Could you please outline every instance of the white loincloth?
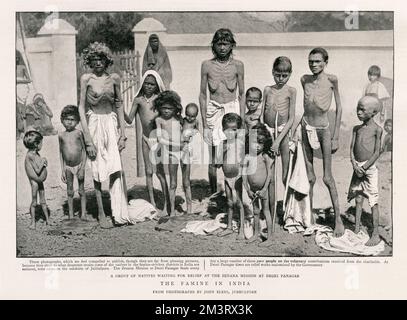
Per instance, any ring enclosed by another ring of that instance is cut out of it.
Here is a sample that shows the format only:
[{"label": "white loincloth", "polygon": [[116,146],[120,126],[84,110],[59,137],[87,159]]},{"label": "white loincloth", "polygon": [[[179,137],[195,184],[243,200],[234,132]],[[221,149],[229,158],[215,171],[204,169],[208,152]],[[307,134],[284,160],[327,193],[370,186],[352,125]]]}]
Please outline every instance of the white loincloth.
[{"label": "white loincloth", "polygon": [[[358,177],[354,171],[350,185],[348,195],[348,201],[350,201],[359,193],[363,194],[364,197],[368,198],[369,206],[372,207],[378,203],[379,196],[378,189],[378,170],[375,164],[374,164],[368,168],[365,173],[364,177]],[[355,161],[359,166],[363,166],[367,161],[361,162]]]},{"label": "white loincloth", "polygon": [[323,127],[315,127],[308,124],[304,118],[302,118],[303,123],[305,126],[305,128],[307,135],[309,143],[312,149],[317,150],[320,148],[320,143],[317,134],[317,130],[327,130],[329,127],[329,123],[327,126]]},{"label": "white loincloth", "polygon": [[222,119],[225,114],[230,113],[235,113],[240,115],[240,107],[239,100],[235,98],[235,100],[227,103],[221,104],[215,101],[211,100],[208,103],[206,113],[207,125],[212,131],[212,142],[214,146],[220,145],[221,141],[225,139],[222,128]]}]

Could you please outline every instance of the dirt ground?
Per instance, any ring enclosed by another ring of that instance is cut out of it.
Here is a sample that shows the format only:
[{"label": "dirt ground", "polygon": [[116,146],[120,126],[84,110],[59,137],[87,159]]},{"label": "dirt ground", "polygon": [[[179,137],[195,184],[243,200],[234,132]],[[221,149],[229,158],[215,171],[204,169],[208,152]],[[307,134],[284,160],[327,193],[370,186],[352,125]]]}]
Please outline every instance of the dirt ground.
[{"label": "dirt ground", "polygon": [[[66,189],[60,178],[60,169],[57,136],[44,137],[43,148],[40,153],[48,159],[48,177],[45,183],[46,199],[51,215],[51,224],[46,226],[42,217],[42,209],[37,207],[37,230],[28,230],[30,220],[29,209],[31,191],[24,169],[25,149],[21,140],[17,140],[17,235],[16,244],[18,257],[55,257],[78,256],[332,256],[345,255],[323,250],[316,245],[313,236],[304,237],[300,234],[290,234],[282,228],[281,200],[279,204],[279,219],[271,246],[266,248],[260,247],[256,243],[248,244],[244,241],[236,241],[236,233],[225,237],[209,236],[195,236],[191,234],[156,230],[157,224],[162,221],[152,220],[132,225],[102,230],[97,223],[79,224],[81,232],[59,232],[62,226],[67,226],[67,212]],[[379,202],[380,218],[380,234],[385,243],[385,250],[382,255],[387,256],[392,254],[391,161],[389,153],[378,160],[380,198]],[[352,170],[347,154],[347,150],[333,156],[333,173],[336,180],[342,214],[352,217],[343,219],[347,228],[353,229],[352,216],[354,212],[354,204],[347,203],[346,198]],[[134,128],[127,128],[128,143],[126,149],[123,153],[123,161],[127,180],[129,200],[139,198],[148,199],[144,178],[136,178],[136,157]],[[333,216],[329,214],[330,201],[328,192],[322,182],[322,161],[316,158],[315,163],[318,180],[314,190],[314,207],[323,209],[327,212],[324,219],[320,216],[317,223],[333,226]],[[209,197],[206,167],[202,165],[192,168],[191,178],[193,198],[197,201]],[[85,185],[87,200],[87,210],[96,217],[97,213],[96,203],[90,170],[87,170]],[[218,212],[225,212],[225,198],[220,198],[214,207],[209,209],[210,214],[206,219],[213,218]],[[362,222],[367,226],[367,230],[371,233],[371,219],[370,210],[365,200]],[[158,180],[154,177],[155,193],[158,208],[162,208],[162,196],[159,186]],[[109,215],[109,195],[107,191],[103,195],[104,206]],[[182,203],[184,196],[180,184],[177,190],[177,201]],[[75,212],[80,209],[79,197],[76,193],[74,202]],[[279,200],[283,195],[281,185],[279,191]],[[190,219],[204,219],[196,215]],[[178,184],[182,183],[179,174]],[[106,183],[103,190],[108,190]]]}]

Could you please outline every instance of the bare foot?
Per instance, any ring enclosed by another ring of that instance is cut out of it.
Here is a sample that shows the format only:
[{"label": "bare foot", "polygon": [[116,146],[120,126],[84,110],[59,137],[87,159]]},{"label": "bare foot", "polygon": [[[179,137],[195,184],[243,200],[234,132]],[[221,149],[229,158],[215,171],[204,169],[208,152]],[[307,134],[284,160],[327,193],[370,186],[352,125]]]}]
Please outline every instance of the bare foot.
[{"label": "bare foot", "polygon": [[260,245],[257,246],[262,247],[267,247],[272,245],[273,243],[272,244],[272,239],[268,239],[264,241],[258,244]]},{"label": "bare foot", "polygon": [[81,218],[82,221],[93,222],[97,221],[96,217],[95,219],[91,214],[85,213],[87,214],[82,214],[80,218]]},{"label": "bare foot", "polygon": [[29,229],[34,230],[36,229],[36,224],[33,220],[30,224]]},{"label": "bare foot", "polygon": [[106,217],[104,218],[102,218],[99,222],[100,227],[103,229],[109,229],[114,227],[114,226],[111,220],[106,219]]},{"label": "bare foot", "polygon": [[344,233],[345,230],[342,220],[335,222],[335,228],[333,234],[334,237],[341,237]]},{"label": "bare foot", "polygon": [[218,234],[219,237],[227,236],[228,235],[233,234],[233,230],[228,228],[219,233]]},{"label": "bare foot", "polygon": [[241,232],[239,232],[236,238],[236,240],[245,240],[245,237],[243,231]]},{"label": "bare foot", "polygon": [[367,241],[365,245],[368,246],[375,246],[379,244],[380,243],[380,239],[379,234],[374,234],[376,233],[372,234],[371,238]]},{"label": "bare foot", "polygon": [[258,240],[259,239],[259,235],[258,234],[256,235],[256,234],[254,235],[247,240],[246,243],[252,243]]},{"label": "bare foot", "polygon": [[360,232],[360,226],[355,226],[354,233],[357,234]]}]

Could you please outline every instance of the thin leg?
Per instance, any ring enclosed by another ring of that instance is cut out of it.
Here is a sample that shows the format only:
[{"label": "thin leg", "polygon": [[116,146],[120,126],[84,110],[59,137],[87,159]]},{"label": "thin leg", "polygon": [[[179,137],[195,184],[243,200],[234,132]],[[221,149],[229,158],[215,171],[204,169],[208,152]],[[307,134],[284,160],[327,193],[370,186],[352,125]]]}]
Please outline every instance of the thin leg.
[{"label": "thin leg", "polygon": [[148,191],[150,202],[155,208],[156,206],[153,190],[153,165],[150,160],[150,150],[146,142],[143,139],[142,145],[142,149],[145,168],[146,179],[146,183]]},{"label": "thin leg", "polygon": [[274,222],[276,219],[276,209],[275,211],[276,205],[275,207],[276,199],[276,194],[275,190],[276,188],[275,173],[276,165],[275,161],[274,161],[270,169],[272,173],[272,175],[268,189],[268,197],[269,203],[268,207],[271,211],[271,216],[272,226],[271,224],[272,230],[274,227]]},{"label": "thin leg", "polygon": [[363,195],[358,194],[355,198],[356,209],[355,228],[354,232],[356,233],[356,234],[360,232],[361,221],[361,217],[364,199]]},{"label": "thin leg", "polygon": [[101,184],[100,182],[94,180],[94,185],[96,197],[97,204],[98,210],[98,219],[100,224],[105,223],[106,217],[103,207],[102,197]]},{"label": "thin leg", "polygon": [[43,183],[39,183],[38,186],[38,190],[40,201],[40,202],[46,222],[47,226],[49,223],[49,219],[48,210],[45,198],[45,192]]},{"label": "thin leg", "polygon": [[274,229],[274,223],[272,217],[270,213],[270,204],[269,199],[262,199],[261,202],[262,200],[263,213],[266,219],[267,229],[267,240],[259,244],[259,246],[266,247],[271,245],[272,243],[272,233],[274,232],[273,227]]},{"label": "thin leg", "polygon": [[178,163],[174,164],[170,164],[168,165],[170,178],[170,186],[169,193],[171,210],[170,212],[170,216],[175,216],[175,200],[177,184],[177,179]]},{"label": "thin leg", "polygon": [[190,173],[191,165],[189,164],[185,164],[181,163],[182,176],[183,182],[183,187],[185,194],[187,206],[187,214],[191,214],[192,212],[192,195],[190,181]]},{"label": "thin leg", "polygon": [[216,163],[216,147],[214,146],[209,146],[209,150],[211,162],[208,166],[208,175],[211,194],[213,194],[217,192],[217,168],[215,167]]},{"label": "thin leg", "polygon": [[289,142],[289,138],[288,133],[283,139],[280,145],[280,152],[282,164],[282,180],[285,187],[286,185],[288,176],[289,166],[290,152],[288,142]]},{"label": "thin leg", "polygon": [[314,171],[313,162],[313,150],[311,147],[309,142],[307,133],[304,126],[302,126],[302,144],[304,155],[308,179],[310,186],[309,195],[311,210],[311,224],[315,224],[313,213],[313,188],[315,184],[316,180],[316,176]]},{"label": "thin leg", "polygon": [[374,246],[379,244],[380,242],[380,238],[378,229],[379,223],[379,212],[378,205],[376,204],[372,207],[373,223],[373,231],[370,239],[366,242],[366,246]]},{"label": "thin leg", "polygon": [[71,219],[73,218],[73,204],[74,190],[73,186],[74,182],[74,176],[71,171],[67,170],[66,171],[66,175],[67,191],[68,211],[68,218]]},{"label": "thin leg", "polygon": [[31,220],[29,228],[31,229],[35,229],[36,228],[35,211],[37,204],[37,203],[38,184],[34,180],[30,180],[32,196],[32,202],[31,200],[30,210]]},{"label": "thin leg", "polygon": [[247,243],[251,243],[257,241],[260,235],[260,227],[259,218],[260,212],[259,199],[255,199],[253,202],[253,206],[254,222],[254,231],[253,236],[248,239],[247,242]]},{"label": "thin leg", "polygon": [[218,234],[218,236],[225,236],[233,233],[232,227],[233,209],[234,205],[233,196],[231,188],[228,183],[225,182],[225,191],[227,203],[227,215],[228,219],[227,228]]},{"label": "thin leg", "polygon": [[331,135],[329,130],[318,130],[317,132],[321,147],[323,158],[323,167],[324,173],[323,180],[325,184],[329,190],[331,199],[335,213],[335,220],[334,237],[341,237],[344,233],[344,226],[341,217],[340,213],[338,196],[335,181],[332,174],[332,165],[331,142]]},{"label": "thin leg", "polygon": [[240,178],[236,181],[235,186],[235,190],[234,194],[236,195],[236,199],[232,199],[235,201],[236,205],[239,209],[240,218],[239,231],[237,238],[237,240],[245,240],[244,230],[244,226],[245,216],[243,203],[242,198],[242,178]]},{"label": "thin leg", "polygon": [[163,209],[162,211],[164,215],[168,215],[169,212],[171,212],[169,194],[167,179],[166,178],[164,168],[162,163],[158,163],[160,164],[157,164],[157,171],[156,175],[160,182],[161,188],[163,194],[164,200],[164,204]]}]

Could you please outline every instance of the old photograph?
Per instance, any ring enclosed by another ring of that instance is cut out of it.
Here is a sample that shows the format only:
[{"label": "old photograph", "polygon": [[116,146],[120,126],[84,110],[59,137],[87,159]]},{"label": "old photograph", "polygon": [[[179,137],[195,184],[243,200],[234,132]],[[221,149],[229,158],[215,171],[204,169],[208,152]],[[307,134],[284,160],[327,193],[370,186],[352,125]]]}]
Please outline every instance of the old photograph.
[{"label": "old photograph", "polygon": [[51,12],[18,11],[15,16],[16,124],[16,258],[74,257],[393,257],[393,162],[394,11],[99,11]]}]

